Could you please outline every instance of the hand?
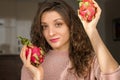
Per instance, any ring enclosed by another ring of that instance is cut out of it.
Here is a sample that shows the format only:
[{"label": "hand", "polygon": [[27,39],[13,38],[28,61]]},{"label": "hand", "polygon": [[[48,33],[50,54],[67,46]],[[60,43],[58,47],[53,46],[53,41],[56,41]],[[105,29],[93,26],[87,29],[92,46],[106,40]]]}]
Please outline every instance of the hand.
[{"label": "hand", "polygon": [[88,22],[83,19],[82,18],[80,14],[79,16],[79,12],[78,10],[78,15],[81,20],[82,23],[86,32],[89,34],[89,31],[91,34],[91,30],[92,32],[95,28],[96,29],[97,24],[101,14],[101,9],[97,3],[93,0],[92,0],[94,4],[94,5],[97,9],[96,8],[96,13],[95,17],[92,21]]},{"label": "hand", "polygon": [[30,61],[31,53],[31,49],[27,58],[26,57],[25,53],[26,53],[27,46],[23,46],[22,51],[21,49],[20,57],[24,65],[32,74],[34,80],[42,80],[43,78],[43,69],[41,65],[37,67],[33,66]]}]

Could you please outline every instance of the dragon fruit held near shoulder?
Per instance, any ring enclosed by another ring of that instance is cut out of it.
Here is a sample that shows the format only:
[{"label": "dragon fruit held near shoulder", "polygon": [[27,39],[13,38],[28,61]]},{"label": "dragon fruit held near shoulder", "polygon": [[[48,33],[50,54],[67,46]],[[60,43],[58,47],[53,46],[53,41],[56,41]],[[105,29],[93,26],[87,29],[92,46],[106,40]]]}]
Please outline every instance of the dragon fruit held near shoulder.
[{"label": "dragon fruit held near shoulder", "polygon": [[38,66],[44,61],[44,52],[42,48],[41,47],[33,46],[31,42],[26,38],[24,38],[20,36],[17,38],[19,38],[22,44],[23,45],[27,45],[26,53],[25,54],[27,59],[30,49],[31,51],[31,61],[30,59],[31,64],[37,67]]},{"label": "dragon fruit held near shoulder", "polygon": [[96,6],[95,8],[94,4],[92,0],[78,0],[79,4],[79,14],[80,14],[82,18],[88,22],[92,21],[92,19],[94,19],[96,12]]}]

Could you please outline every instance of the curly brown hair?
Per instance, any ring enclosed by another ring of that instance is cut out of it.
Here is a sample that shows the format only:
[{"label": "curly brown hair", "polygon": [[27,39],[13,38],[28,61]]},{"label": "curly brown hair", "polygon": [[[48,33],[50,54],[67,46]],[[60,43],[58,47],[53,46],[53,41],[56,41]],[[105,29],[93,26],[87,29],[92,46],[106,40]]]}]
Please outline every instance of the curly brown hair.
[{"label": "curly brown hair", "polygon": [[70,40],[69,53],[69,57],[71,61],[72,65],[71,69],[74,69],[76,74],[79,76],[85,76],[86,73],[88,73],[91,64],[89,63],[92,61],[93,57],[93,49],[89,39],[87,35],[79,18],[77,14],[72,8],[72,7],[68,5],[68,4],[61,0],[55,0],[51,1],[51,0],[49,2],[49,0],[39,4],[39,7],[36,15],[33,22],[31,29],[31,40],[33,44],[39,47],[42,47],[43,49],[46,53],[51,49],[53,48],[48,44],[43,35],[43,30],[41,24],[41,18],[43,13],[47,11],[55,11],[59,13],[62,17],[69,28],[70,36]]}]

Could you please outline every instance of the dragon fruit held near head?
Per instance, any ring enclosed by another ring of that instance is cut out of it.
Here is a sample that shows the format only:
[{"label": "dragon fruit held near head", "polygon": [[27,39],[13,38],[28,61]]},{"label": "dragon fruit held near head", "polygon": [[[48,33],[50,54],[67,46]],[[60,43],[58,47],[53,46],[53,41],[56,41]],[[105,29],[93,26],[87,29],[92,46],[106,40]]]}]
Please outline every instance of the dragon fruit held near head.
[{"label": "dragon fruit held near head", "polygon": [[88,22],[92,21],[92,19],[94,19],[96,12],[96,6],[95,8],[94,4],[92,0],[78,0],[79,4],[79,14],[80,14],[82,18]]},{"label": "dragon fruit held near head", "polygon": [[44,52],[41,47],[33,46],[31,42],[26,38],[24,38],[20,36],[18,37],[23,45],[27,45],[26,53],[25,54],[27,59],[30,49],[31,51],[31,60],[30,60],[32,65],[36,66],[36,67],[40,65],[44,60]]}]

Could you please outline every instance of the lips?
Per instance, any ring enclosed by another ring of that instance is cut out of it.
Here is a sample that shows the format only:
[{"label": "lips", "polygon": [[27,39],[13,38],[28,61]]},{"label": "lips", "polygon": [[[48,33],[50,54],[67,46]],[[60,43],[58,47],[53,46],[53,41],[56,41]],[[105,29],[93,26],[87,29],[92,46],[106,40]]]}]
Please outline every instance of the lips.
[{"label": "lips", "polygon": [[54,43],[57,42],[58,42],[59,38],[53,38],[49,40],[51,41],[50,42]]}]

